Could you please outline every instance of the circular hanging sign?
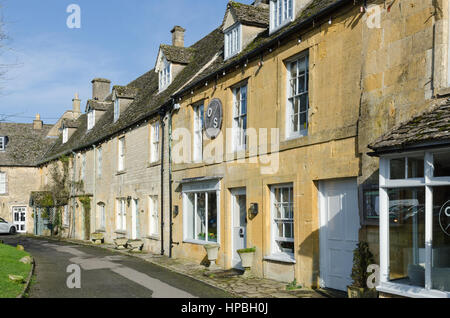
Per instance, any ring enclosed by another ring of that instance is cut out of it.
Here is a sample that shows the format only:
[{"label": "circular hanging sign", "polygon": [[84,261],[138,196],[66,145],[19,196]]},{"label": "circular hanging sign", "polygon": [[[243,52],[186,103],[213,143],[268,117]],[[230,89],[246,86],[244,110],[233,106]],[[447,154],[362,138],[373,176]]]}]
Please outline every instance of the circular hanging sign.
[{"label": "circular hanging sign", "polygon": [[440,211],[439,218],[439,223],[442,229],[446,235],[450,236],[450,201],[447,201],[442,207]]},{"label": "circular hanging sign", "polygon": [[222,127],[223,113],[222,102],[218,99],[213,99],[208,106],[205,115],[205,126],[206,136],[211,139],[216,138],[220,133]]}]

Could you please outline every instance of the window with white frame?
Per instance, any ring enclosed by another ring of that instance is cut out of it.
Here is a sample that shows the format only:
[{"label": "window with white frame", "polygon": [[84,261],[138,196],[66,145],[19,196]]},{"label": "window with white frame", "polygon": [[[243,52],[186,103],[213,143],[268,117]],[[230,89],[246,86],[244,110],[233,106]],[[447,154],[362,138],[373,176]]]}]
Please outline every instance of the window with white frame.
[{"label": "window with white frame", "polygon": [[124,171],[125,167],[125,137],[121,137],[123,138],[119,138],[118,143],[118,170],[119,172]]},{"label": "window with white frame", "polygon": [[240,53],[240,52],[242,48],[242,29],[241,24],[238,24],[225,32],[225,53],[223,58],[228,59]]},{"label": "window with white frame", "polygon": [[199,162],[202,160],[203,156],[203,139],[204,117],[204,106],[205,105],[201,104],[194,107],[194,137],[193,154],[193,158],[194,162]]},{"label": "window with white frame", "polygon": [[101,147],[100,147],[98,148],[97,149],[97,177],[100,178],[102,177],[102,172],[103,156],[103,152]]},{"label": "window with white frame", "polygon": [[288,184],[286,185],[277,185],[271,187],[271,208],[272,220],[271,224],[272,230],[272,249],[271,254],[274,256],[278,256],[294,260],[294,217],[293,184]]},{"label": "window with white frame", "polygon": [[5,143],[5,138],[4,136],[0,136],[0,151],[4,151],[6,147],[4,146],[6,146]]},{"label": "window with white frame", "polygon": [[98,227],[96,227],[100,230],[105,230],[106,228],[106,207],[104,203],[99,203],[97,206],[97,213]]},{"label": "window with white frame", "polygon": [[149,235],[151,236],[155,236],[159,235],[159,216],[158,201],[158,197],[156,196],[149,196]]},{"label": "window with white frame", "polygon": [[125,231],[127,230],[126,213],[126,200],[124,199],[117,199],[116,204],[116,212],[117,210],[116,219],[116,229],[119,231]]},{"label": "window with white frame", "polygon": [[67,227],[68,225],[69,227],[69,206],[67,205],[66,204],[63,208],[63,226]]},{"label": "window with white frame", "polygon": [[167,88],[170,84],[172,79],[171,72],[172,67],[170,62],[168,62],[166,58],[163,58],[163,64],[162,68],[159,72],[159,90],[160,92]]},{"label": "window with white frame", "polygon": [[283,26],[290,22],[294,20],[294,0],[270,0],[270,32],[276,31]]},{"label": "window with white frame", "polygon": [[116,97],[115,101],[114,102],[114,122],[115,122],[119,119],[120,115],[120,99]]},{"label": "window with white frame", "polygon": [[233,89],[234,102],[233,113],[233,130],[234,134],[233,143],[233,147],[235,151],[244,150],[246,149],[247,129],[247,84],[237,87]]},{"label": "window with white frame", "polygon": [[88,120],[87,125],[88,123],[87,127],[89,131],[90,130],[94,127],[95,123],[95,110],[90,110],[87,115],[87,122]]},{"label": "window with white frame", "polygon": [[309,100],[308,87],[309,89],[309,61],[308,54],[306,51],[294,60],[287,63],[288,73],[288,91],[287,114],[287,136],[290,138],[303,136],[307,136],[308,126]]},{"label": "window with white frame", "polygon": [[5,172],[0,172],[0,195],[2,194],[6,194],[7,192],[7,176]]},{"label": "window with white frame", "polygon": [[159,139],[160,131],[160,127],[159,122],[155,121],[152,125],[151,123],[151,133],[150,158],[150,162],[153,163],[158,162],[159,158],[159,145],[160,137]]},{"label": "window with white frame", "polygon": [[184,193],[185,211],[184,221],[185,223],[185,239],[203,242],[218,242],[218,226],[219,214],[218,210],[219,202],[218,204],[219,192],[217,191],[203,191],[199,192],[192,192]]},{"label": "window with white frame", "polygon": [[63,145],[65,142],[66,144],[68,140],[69,130],[66,126],[64,129],[63,127]]},{"label": "window with white frame", "polygon": [[406,296],[413,295],[450,297],[450,148],[449,150],[407,154],[403,156],[388,157],[382,157],[380,161],[380,234],[381,289],[389,293],[391,286],[401,286],[402,293]]}]

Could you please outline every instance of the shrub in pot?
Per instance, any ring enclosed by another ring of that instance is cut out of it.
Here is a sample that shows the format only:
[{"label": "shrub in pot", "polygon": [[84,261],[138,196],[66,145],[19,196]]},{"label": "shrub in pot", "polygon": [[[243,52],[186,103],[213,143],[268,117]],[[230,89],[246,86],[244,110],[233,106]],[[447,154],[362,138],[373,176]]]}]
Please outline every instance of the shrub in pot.
[{"label": "shrub in pot", "polygon": [[378,294],[376,289],[371,289],[367,287],[367,281],[370,274],[367,271],[369,265],[375,264],[374,257],[370,250],[367,242],[359,242],[356,248],[353,253],[353,264],[351,277],[353,281],[352,285],[348,286],[348,298],[378,298]]}]

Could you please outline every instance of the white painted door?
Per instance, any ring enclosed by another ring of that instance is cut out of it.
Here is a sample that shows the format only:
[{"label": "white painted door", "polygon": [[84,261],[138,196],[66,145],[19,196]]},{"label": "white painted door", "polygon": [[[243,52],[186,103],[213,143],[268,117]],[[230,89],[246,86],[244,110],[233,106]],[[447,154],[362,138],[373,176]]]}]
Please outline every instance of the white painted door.
[{"label": "white painted door", "polygon": [[235,268],[242,268],[240,258],[236,250],[247,248],[247,229],[246,206],[246,189],[237,189],[232,191],[231,201],[232,213],[232,236],[233,240],[232,249],[233,249],[232,253],[232,266]]},{"label": "white painted door", "polygon": [[138,200],[134,199],[132,201],[132,235],[131,239],[135,240],[138,236],[138,227],[137,216],[138,210],[137,212],[138,206]]},{"label": "white painted door", "polygon": [[13,207],[13,217],[14,223],[13,223],[16,227],[18,233],[26,233],[26,207]]},{"label": "white painted door", "polygon": [[351,282],[351,273],[353,261],[353,252],[358,242],[358,234],[360,226],[360,220],[358,210],[358,206],[357,183],[356,179],[344,179],[342,180],[325,181],[320,183],[320,265],[321,287],[336,289],[345,291]]}]

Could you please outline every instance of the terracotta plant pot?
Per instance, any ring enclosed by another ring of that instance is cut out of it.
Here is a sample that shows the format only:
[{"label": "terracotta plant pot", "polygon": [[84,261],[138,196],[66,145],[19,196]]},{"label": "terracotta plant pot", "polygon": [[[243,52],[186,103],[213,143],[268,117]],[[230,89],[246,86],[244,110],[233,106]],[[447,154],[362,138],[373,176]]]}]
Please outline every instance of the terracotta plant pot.
[{"label": "terracotta plant pot", "polygon": [[351,286],[349,286],[347,287],[348,293],[348,298],[378,298],[378,292],[375,290],[377,289],[368,289]]}]

